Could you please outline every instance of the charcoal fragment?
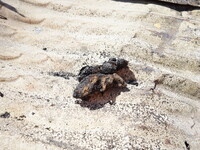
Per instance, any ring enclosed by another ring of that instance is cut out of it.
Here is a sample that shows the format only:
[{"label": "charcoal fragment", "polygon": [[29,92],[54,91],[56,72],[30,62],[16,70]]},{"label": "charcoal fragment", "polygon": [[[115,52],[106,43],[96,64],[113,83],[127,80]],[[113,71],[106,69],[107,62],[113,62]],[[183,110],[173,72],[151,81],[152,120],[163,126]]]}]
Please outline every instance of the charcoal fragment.
[{"label": "charcoal fragment", "polygon": [[1,91],[0,93],[0,97],[4,97],[4,95]]},{"label": "charcoal fragment", "polygon": [[8,112],[6,112],[2,114],[1,113],[0,118],[9,118],[10,117],[10,113]]}]

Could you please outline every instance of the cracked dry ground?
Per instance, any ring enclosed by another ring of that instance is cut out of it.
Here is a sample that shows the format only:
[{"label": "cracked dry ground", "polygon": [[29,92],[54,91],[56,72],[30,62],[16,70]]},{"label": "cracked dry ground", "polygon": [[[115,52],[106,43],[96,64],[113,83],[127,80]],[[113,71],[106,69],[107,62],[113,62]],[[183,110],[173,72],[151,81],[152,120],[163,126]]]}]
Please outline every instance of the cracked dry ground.
[{"label": "cracked dry ground", "polygon": [[[200,40],[200,10],[179,11],[161,5],[107,0],[61,0],[57,1],[51,0],[6,0],[0,8],[0,14],[5,17],[0,19],[0,112],[0,149],[11,150],[45,150],[80,149],[84,150],[101,149],[153,149],[188,149],[197,150],[200,146]],[[116,98],[116,105],[106,104],[102,109],[92,110],[76,104],[72,93],[78,82],[75,76],[84,65],[96,65],[100,64],[112,57],[123,58],[129,61],[129,66],[134,72],[139,83],[139,87],[128,85],[130,91],[122,92]],[[150,89],[154,86],[153,81],[164,74],[169,74],[163,79],[163,83],[157,86],[153,93]],[[59,72],[66,71],[68,76],[64,78],[53,76],[48,72]]]}]

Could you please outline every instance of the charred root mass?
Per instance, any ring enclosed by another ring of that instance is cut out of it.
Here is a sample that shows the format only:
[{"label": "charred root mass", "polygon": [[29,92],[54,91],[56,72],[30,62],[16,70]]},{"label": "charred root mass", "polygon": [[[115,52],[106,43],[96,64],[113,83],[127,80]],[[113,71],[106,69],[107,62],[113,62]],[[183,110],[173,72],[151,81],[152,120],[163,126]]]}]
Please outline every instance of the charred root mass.
[{"label": "charred root mass", "polygon": [[101,94],[103,95],[108,89],[115,88],[124,88],[129,84],[138,85],[137,81],[133,72],[129,69],[128,65],[128,61],[121,59],[112,58],[107,61],[102,64],[103,65],[91,66],[86,66],[81,69],[78,75],[78,81],[80,82],[75,89],[73,95],[73,97],[82,99],[83,101],[87,101],[96,95]]},{"label": "charred root mass", "polygon": [[115,73],[119,70],[128,66],[128,61],[127,61],[123,59],[120,59],[112,58],[110,59],[102,64],[103,65],[91,66],[86,66],[81,69],[78,75],[78,78],[79,82],[84,78],[89,75],[92,74],[100,73],[103,74],[111,74]]},{"label": "charred root mass", "polygon": [[73,97],[78,98],[80,98],[84,100],[89,97],[96,94],[97,93],[102,93],[106,91],[106,89],[114,87],[126,87],[126,83],[125,82],[120,76],[115,73],[113,74],[109,74],[105,75],[105,74],[98,73],[96,74],[92,74],[84,78],[78,85],[74,91]]}]

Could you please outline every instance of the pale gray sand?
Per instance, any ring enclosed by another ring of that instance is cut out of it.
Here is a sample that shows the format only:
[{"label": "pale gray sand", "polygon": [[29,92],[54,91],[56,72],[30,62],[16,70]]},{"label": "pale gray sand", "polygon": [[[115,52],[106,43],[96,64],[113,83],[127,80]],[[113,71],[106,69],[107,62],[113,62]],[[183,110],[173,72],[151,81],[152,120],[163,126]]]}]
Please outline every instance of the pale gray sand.
[{"label": "pale gray sand", "polygon": [[[17,12],[4,7],[0,7],[0,14],[8,19],[0,19],[0,91],[3,95],[0,99],[0,114],[10,112],[10,118],[0,118],[0,149],[11,150],[25,150],[30,149],[34,150],[77,149],[162,149],[186,149],[186,145],[190,146],[191,150],[198,150],[200,146],[200,40],[200,10],[186,11],[179,12],[164,6],[154,4],[130,3],[108,0],[42,0],[8,0],[4,2],[16,8]],[[117,96],[115,105],[106,104],[102,109],[90,110],[74,103],[76,99],[72,97],[74,89],[78,83],[75,76],[84,65],[100,64],[111,57],[119,57],[127,59],[139,82],[139,87],[129,86],[130,91],[124,92]],[[153,81],[163,74],[168,74],[164,79],[162,84],[158,85],[154,94],[150,89],[154,86]],[[69,79],[59,78],[48,74],[53,71],[65,71],[69,73]]]}]

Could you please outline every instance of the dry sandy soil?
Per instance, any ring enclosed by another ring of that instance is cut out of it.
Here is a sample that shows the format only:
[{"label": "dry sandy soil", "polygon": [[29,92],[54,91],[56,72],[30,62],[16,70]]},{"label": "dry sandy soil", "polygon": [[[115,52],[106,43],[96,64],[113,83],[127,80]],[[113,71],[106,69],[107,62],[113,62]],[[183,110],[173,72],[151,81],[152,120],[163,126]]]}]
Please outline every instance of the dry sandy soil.
[{"label": "dry sandy soil", "polygon": [[[109,149],[123,150],[128,149],[156,149],[198,150],[200,146],[200,10],[177,11],[174,7],[169,7],[154,3],[122,1],[116,0],[10,0],[5,0],[1,2],[0,12],[1,16],[0,23],[0,113],[0,150],[47,150],[78,149],[82,150]],[[111,98],[117,101],[115,105],[105,104],[93,109],[75,104],[76,99],[73,98],[73,91],[78,83],[76,76],[83,66],[100,64],[112,57],[126,58],[139,83],[139,87],[128,85],[129,90],[117,92]],[[53,76],[51,72],[66,71],[66,78]],[[156,88],[154,92],[150,90],[154,85],[153,81],[159,78],[162,82]],[[10,116],[2,115],[6,112],[10,113]]]}]

